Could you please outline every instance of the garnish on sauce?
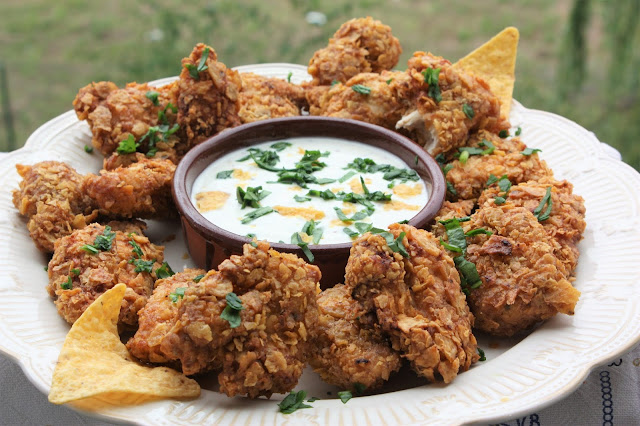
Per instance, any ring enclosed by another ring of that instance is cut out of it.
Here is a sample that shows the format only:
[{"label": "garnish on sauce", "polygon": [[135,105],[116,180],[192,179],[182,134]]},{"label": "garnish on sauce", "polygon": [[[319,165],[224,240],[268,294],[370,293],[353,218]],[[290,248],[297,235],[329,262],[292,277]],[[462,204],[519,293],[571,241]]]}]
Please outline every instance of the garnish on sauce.
[{"label": "garnish on sauce", "polygon": [[241,223],[245,224],[250,222],[260,217],[273,212],[274,210],[273,208],[269,207],[261,207],[247,214],[241,221]]}]

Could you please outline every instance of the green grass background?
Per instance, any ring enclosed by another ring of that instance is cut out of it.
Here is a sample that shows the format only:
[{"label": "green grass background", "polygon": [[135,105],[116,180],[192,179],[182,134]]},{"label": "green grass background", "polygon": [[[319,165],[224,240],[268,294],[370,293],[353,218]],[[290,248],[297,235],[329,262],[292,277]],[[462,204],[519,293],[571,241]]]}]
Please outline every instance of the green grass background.
[{"label": "green grass background", "polygon": [[[202,41],[214,47],[220,60],[229,66],[266,62],[288,62],[306,64],[316,49],[323,47],[341,23],[351,18],[369,15],[392,27],[394,35],[400,39],[404,52],[397,68],[404,68],[407,60],[416,49],[430,51],[455,61],[506,27],[512,25],[520,29],[520,37],[514,97],[526,106],[555,112],[576,121],[622,152],[625,161],[640,171],[640,101],[638,91],[638,70],[634,74],[611,72],[608,66],[612,59],[601,14],[596,9],[588,25],[586,79],[579,90],[560,97],[562,81],[571,81],[572,75],[559,76],[559,65],[563,57],[562,46],[573,1],[531,0],[515,2],[500,0],[467,1],[451,0],[414,1],[396,0],[305,1],[301,0],[241,1],[226,0],[181,2],[164,0],[131,1],[127,0],[96,1],[72,0],[54,2],[45,0],[5,0],[0,3],[0,60],[6,69],[15,134],[15,147],[9,144],[6,121],[0,120],[0,151],[20,147],[31,132],[48,120],[72,108],[71,103],[78,89],[92,81],[110,80],[122,85],[131,81],[141,82],[179,74],[181,60],[197,42]],[[327,22],[323,25],[311,25],[304,17],[311,10],[326,14]],[[634,31],[624,43],[640,44],[640,31]]]}]

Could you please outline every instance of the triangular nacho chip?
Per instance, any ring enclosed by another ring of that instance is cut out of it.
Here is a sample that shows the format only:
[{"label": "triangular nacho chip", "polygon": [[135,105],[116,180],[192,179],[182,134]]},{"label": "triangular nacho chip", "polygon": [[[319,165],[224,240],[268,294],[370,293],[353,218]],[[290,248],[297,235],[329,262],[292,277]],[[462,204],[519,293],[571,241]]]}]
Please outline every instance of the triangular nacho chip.
[{"label": "triangular nacho chip", "polygon": [[120,340],[117,329],[118,316],[126,288],[125,284],[119,284],[103,294],[93,302],[73,325],[67,335],[54,370],[52,385],[49,395],[49,401],[58,404],[81,400],[84,408],[92,406],[90,399],[95,399],[103,405],[110,399],[115,404],[139,403],[162,398],[186,398],[200,396],[200,387],[197,382],[172,369],[164,367],[151,368],[137,364],[130,356],[125,346]]},{"label": "triangular nacho chip", "polygon": [[455,63],[452,67],[463,69],[485,80],[489,85],[493,93],[501,100],[501,117],[505,119],[509,118],[515,80],[515,70],[519,32],[515,27],[508,27],[488,41]]}]

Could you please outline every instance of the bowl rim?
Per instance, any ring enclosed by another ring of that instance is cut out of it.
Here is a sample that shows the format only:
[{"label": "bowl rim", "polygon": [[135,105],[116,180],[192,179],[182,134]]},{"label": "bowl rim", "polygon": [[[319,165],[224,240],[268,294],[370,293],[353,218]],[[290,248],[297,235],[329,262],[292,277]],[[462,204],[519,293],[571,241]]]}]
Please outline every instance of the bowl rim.
[{"label": "bowl rim", "polygon": [[[296,116],[290,117],[268,119],[245,124],[224,130],[193,147],[181,160],[177,166],[172,183],[172,196],[182,219],[187,221],[191,227],[208,241],[230,239],[239,247],[252,241],[250,238],[225,230],[204,217],[194,206],[186,186],[186,177],[190,168],[200,156],[214,150],[216,146],[239,135],[274,126],[282,126],[292,122],[322,123],[332,127],[349,126],[363,132],[374,132],[415,154],[418,162],[424,166],[429,180],[422,178],[431,184],[431,193],[425,205],[408,221],[409,225],[421,227],[434,218],[444,202],[446,191],[445,179],[438,162],[419,145],[405,136],[383,127],[356,120],[321,116]],[[308,245],[314,254],[340,250],[346,250],[352,247],[353,242]],[[282,251],[303,253],[301,247],[294,244],[269,241],[271,248]],[[251,145],[262,143],[272,140],[266,132],[263,140],[254,140]],[[368,144],[367,141],[346,137],[344,139]],[[392,154],[399,156],[391,150],[381,147]]]}]

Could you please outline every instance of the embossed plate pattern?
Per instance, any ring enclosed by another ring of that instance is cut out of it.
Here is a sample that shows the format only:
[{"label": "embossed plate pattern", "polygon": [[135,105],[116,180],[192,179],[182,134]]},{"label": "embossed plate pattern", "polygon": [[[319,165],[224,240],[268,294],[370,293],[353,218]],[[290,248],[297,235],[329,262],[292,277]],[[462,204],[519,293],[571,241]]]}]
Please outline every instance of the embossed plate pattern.
[{"label": "embossed plate pattern", "polygon": [[[640,340],[640,206],[640,175],[630,167],[607,156],[595,136],[571,121],[550,113],[528,109],[514,101],[511,118],[514,128],[521,125],[523,139],[528,146],[543,149],[541,155],[553,169],[558,178],[571,180],[576,192],[584,197],[587,210],[587,222],[575,284],[582,294],[573,317],[557,316],[521,340],[499,340],[479,337],[480,347],[485,348],[488,360],[463,373],[449,385],[424,385],[372,396],[354,398],[345,405],[336,399],[322,399],[313,403],[313,407],[286,416],[278,413],[276,401],[233,399],[206,389],[198,400],[190,401],[163,401],[135,407],[102,407],[95,415],[142,424],[255,424],[312,423],[320,425],[351,424],[450,424],[507,419],[539,409],[564,397],[577,388],[592,368],[628,350]],[[78,121],[72,110],[46,123],[32,134],[23,148],[10,154],[0,162],[0,212],[0,349],[18,362],[29,379],[43,392],[48,393],[54,366],[68,327],[58,315],[46,292],[46,257],[37,251],[29,237],[25,223],[12,204],[11,193],[20,180],[14,168],[17,163],[31,164],[45,160],[66,161],[81,173],[98,172],[102,156],[84,153],[83,146],[90,143],[91,136],[86,123]],[[178,223],[151,222],[148,230],[153,241],[166,244],[166,257],[175,270],[190,266]],[[308,79],[305,67],[289,64],[262,64],[239,67],[240,71],[284,78],[291,72],[293,83]],[[323,398],[328,388],[311,372],[306,372],[298,387]],[[158,86],[173,79],[156,80]]]}]

